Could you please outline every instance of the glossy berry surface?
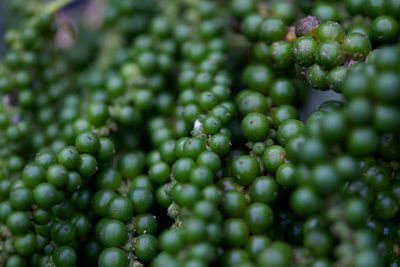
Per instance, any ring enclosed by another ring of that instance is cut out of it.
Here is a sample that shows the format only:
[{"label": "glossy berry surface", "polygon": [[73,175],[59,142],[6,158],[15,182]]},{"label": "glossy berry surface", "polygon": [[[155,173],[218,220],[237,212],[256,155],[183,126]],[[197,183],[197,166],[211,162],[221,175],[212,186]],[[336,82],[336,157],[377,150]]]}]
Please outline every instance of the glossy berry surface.
[{"label": "glossy berry surface", "polygon": [[399,267],[400,143],[400,56],[399,33],[400,5],[398,0],[282,1],[239,0],[225,1],[199,0],[195,1],[135,0],[77,2],[72,0],[39,1],[35,0],[1,1],[0,80],[0,266],[9,267],[79,266],[122,267],[134,266],[177,267],[235,266],[240,267],[333,267]]}]

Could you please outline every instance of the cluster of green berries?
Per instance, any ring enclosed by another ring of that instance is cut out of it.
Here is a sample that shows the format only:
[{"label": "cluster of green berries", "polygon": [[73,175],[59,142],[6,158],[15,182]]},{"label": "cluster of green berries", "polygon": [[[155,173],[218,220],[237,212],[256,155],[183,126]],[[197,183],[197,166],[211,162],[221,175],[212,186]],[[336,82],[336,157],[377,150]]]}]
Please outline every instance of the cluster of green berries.
[{"label": "cluster of green berries", "polygon": [[[109,0],[104,3],[100,26],[80,24],[73,44],[69,48],[55,45],[54,38],[59,34],[74,34],[66,22],[56,20],[55,13],[73,0],[58,0],[51,2],[13,0],[3,6],[19,22],[6,32],[4,40],[6,45],[0,64],[0,253],[0,265],[7,267],[66,267],[89,266],[112,267],[142,266],[163,267],[225,266],[230,267],[324,267],[335,266],[364,267],[399,266],[400,242],[399,212],[400,202],[400,60],[399,30],[400,6],[395,0],[293,1],[226,0],[172,1]],[[309,100],[307,93],[315,89],[322,91],[334,90],[343,100],[327,100],[308,116],[302,108]]]},{"label": "cluster of green berries", "polygon": [[[253,6],[249,6],[246,15],[243,14],[242,31],[250,40],[257,42],[254,48],[254,56],[256,60],[278,70],[294,68],[299,75],[304,77],[313,88],[320,90],[339,90],[347,73],[347,69],[353,64],[365,61],[373,47],[380,45],[397,42],[400,29],[395,17],[381,14],[376,16],[366,17],[362,17],[352,21],[345,17],[341,18],[333,14],[338,13],[335,6],[329,6],[332,4],[320,3],[316,4],[311,16],[307,16],[294,23],[295,13],[295,8],[286,2],[273,4],[270,8],[271,15],[265,18],[262,13],[258,12],[253,0],[248,2],[253,2]],[[263,81],[259,80],[259,86],[266,91],[270,85],[271,75],[268,71],[263,76]],[[346,1],[346,6],[354,4],[364,6],[363,1]]]},{"label": "cluster of green berries", "polygon": [[132,0],[133,1],[125,0],[120,1],[114,0],[105,2],[106,6],[104,8],[104,22],[107,27],[112,27],[121,33],[124,37],[129,39],[136,35],[144,32],[148,29],[151,18],[154,13],[156,13],[154,8],[156,4],[153,0],[146,1]]}]

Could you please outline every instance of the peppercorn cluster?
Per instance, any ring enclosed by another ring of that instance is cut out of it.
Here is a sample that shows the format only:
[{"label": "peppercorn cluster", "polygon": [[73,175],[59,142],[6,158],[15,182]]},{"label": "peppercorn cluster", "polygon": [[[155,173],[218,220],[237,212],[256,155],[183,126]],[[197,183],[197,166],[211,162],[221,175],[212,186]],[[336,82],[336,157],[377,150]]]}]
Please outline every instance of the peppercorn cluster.
[{"label": "peppercorn cluster", "polygon": [[[0,266],[11,267],[140,267],[201,267],[205,266],[248,267],[367,267],[400,266],[400,47],[399,40],[400,0],[344,0],[340,1],[298,0],[263,1],[259,0],[118,0],[98,1],[100,25],[94,26],[87,22],[88,12],[78,12],[74,26],[62,17],[63,9],[74,0],[10,0],[2,3],[7,27],[3,37],[5,48],[0,55]],[[333,92],[340,100],[327,100],[309,115],[302,112],[314,90]],[[69,45],[59,45],[60,34],[71,38]]]}]

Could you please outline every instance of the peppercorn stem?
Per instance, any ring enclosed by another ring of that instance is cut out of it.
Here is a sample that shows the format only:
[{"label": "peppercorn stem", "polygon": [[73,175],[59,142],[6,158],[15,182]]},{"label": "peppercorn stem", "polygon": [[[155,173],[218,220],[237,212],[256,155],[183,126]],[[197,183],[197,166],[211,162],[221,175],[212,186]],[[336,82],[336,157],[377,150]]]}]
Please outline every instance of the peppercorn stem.
[{"label": "peppercorn stem", "polygon": [[71,3],[76,0],[56,0],[56,1],[46,4],[45,9],[47,13],[53,14],[67,5]]}]

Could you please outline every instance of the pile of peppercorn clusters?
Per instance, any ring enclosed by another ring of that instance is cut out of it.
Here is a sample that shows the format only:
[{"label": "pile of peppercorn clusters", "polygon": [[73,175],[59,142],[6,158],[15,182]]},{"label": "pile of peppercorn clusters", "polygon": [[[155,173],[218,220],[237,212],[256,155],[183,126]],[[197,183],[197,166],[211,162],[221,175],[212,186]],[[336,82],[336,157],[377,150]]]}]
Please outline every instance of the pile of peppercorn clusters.
[{"label": "pile of peppercorn clusters", "polygon": [[[1,52],[0,75],[0,267],[72,267],[76,266],[123,267],[201,267],[205,266],[264,267],[367,267],[400,266],[400,49],[399,40],[400,0],[345,0],[341,1],[287,0],[111,0],[103,2],[100,27],[87,23],[90,12],[82,12],[72,27],[59,11],[74,0],[8,0],[3,5],[9,27],[4,35],[5,50]],[[334,90],[343,99],[326,101],[307,118],[298,118],[308,92]],[[70,37],[70,45],[55,45],[61,34]]]}]

